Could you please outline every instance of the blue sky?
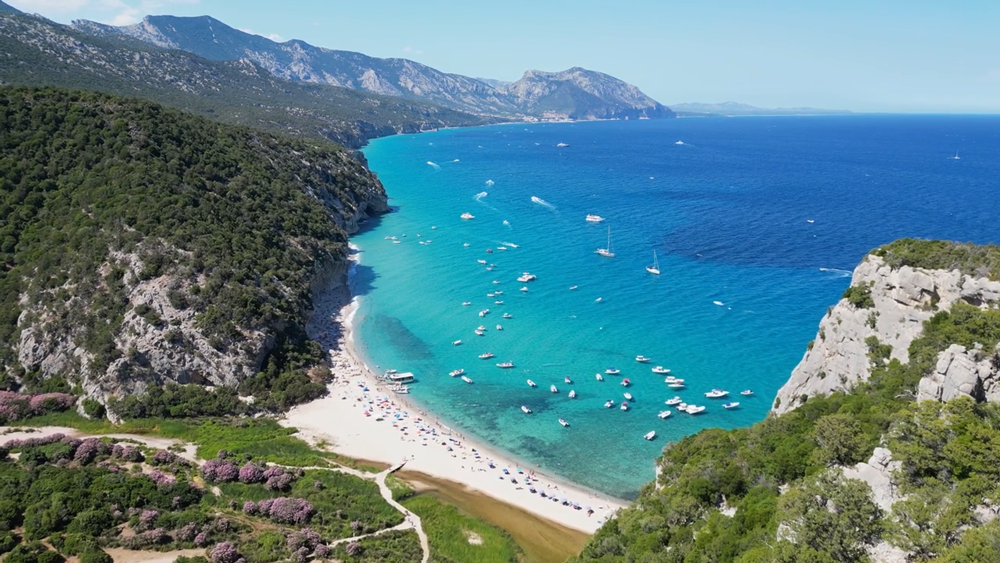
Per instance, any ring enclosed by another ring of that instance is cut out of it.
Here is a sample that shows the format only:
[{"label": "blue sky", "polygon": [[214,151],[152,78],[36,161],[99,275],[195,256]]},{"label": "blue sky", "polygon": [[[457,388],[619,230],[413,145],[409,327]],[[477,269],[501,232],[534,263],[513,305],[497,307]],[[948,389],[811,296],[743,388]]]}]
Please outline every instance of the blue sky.
[{"label": "blue sky", "polygon": [[356,51],[379,57],[406,57],[448,72],[515,81],[528,68],[554,71],[576,66],[607,72],[634,84],[662,103],[739,101],[765,107],[807,106],[865,111],[918,112],[1000,112],[1000,1],[860,1],[620,0],[509,0],[502,2],[415,0],[288,0],[281,2],[258,0],[4,0],[15,7],[64,23],[81,18],[116,24],[134,23],[147,14],[210,15],[232,26],[279,40],[298,38],[318,46]]}]

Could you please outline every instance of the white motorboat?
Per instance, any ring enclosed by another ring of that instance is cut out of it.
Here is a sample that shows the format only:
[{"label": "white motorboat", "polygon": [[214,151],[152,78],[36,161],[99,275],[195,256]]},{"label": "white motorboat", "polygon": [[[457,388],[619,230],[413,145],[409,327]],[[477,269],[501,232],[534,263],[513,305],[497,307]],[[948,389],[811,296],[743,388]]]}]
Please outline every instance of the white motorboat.
[{"label": "white motorboat", "polygon": [[633,396],[628,392],[623,393],[623,395],[626,400],[631,401],[633,400]]},{"label": "white motorboat", "polygon": [[674,389],[683,389],[686,385],[682,382],[675,382],[677,381],[666,384],[668,387]]},{"label": "white motorboat", "polygon": [[480,317],[484,317],[489,314],[490,310],[489,309],[485,309],[481,311],[480,311],[479,315]]},{"label": "white motorboat", "polygon": [[553,384],[551,385],[550,386],[550,392],[554,393],[558,393],[558,391],[557,387]]},{"label": "white motorboat", "polygon": [[598,223],[604,221],[604,218],[598,215],[594,214],[589,214],[585,217],[587,222],[591,222]]},{"label": "white motorboat", "polygon": [[569,290],[575,290],[579,287],[575,285],[569,287]]},{"label": "white motorboat", "polygon": [[728,402],[724,404],[723,403],[723,408],[728,409],[733,409],[739,407],[740,403],[738,402]]},{"label": "white motorboat", "polygon": [[600,303],[602,301],[602,297],[599,297],[595,299],[595,302]]},{"label": "white motorboat", "polygon": [[670,373],[671,370],[663,367],[661,366],[657,366],[653,368],[650,370],[654,373],[659,374],[666,374]]},{"label": "white motorboat", "polygon": [[686,402],[682,402],[676,406],[678,410],[686,412],[686,411],[689,406]]},{"label": "white motorboat", "polygon": [[664,381],[669,384],[670,383],[681,383],[681,384],[685,383],[685,380],[680,378],[676,378],[675,376],[667,376]]},{"label": "white motorboat", "polygon": [[523,405],[519,408],[526,414],[531,414],[532,410],[528,407],[524,405]]},{"label": "white motorboat", "polygon": [[644,439],[650,441],[654,439],[656,435],[655,431],[650,431],[644,435]]},{"label": "white motorboat", "polygon": [[464,374],[465,370],[463,369],[457,369],[450,372],[449,371],[449,375],[452,377],[456,377]]},{"label": "white motorboat", "polygon": [[397,240],[393,240],[393,244],[401,244],[401,241]]},{"label": "white motorboat", "polygon": [[610,227],[609,225],[608,230],[607,246],[604,248],[600,248],[595,251],[598,254],[605,257],[614,257],[615,255],[612,251],[610,235]]},{"label": "white motorboat", "polygon": [[604,403],[605,408],[612,408],[615,404],[615,402],[614,401],[609,399]]},{"label": "white motorboat", "polygon": [[650,362],[651,358],[643,356],[644,355],[637,355],[635,359],[636,362],[643,363]]},{"label": "white motorboat", "polygon": [[657,275],[661,273],[659,269],[657,256],[655,250],[653,252],[654,261],[652,266],[647,266],[646,271],[652,274]]},{"label": "white motorboat", "polygon": [[564,378],[564,382],[567,384],[572,384],[572,381],[569,376],[565,376]]},{"label": "white motorboat", "polygon": [[487,264],[486,260],[482,259],[480,259],[476,261],[481,265],[485,265]]},{"label": "white motorboat", "polygon": [[503,246],[499,246],[497,249],[497,251],[507,251],[507,247]]},{"label": "white motorboat", "polygon": [[626,387],[630,386],[631,382],[628,378],[624,378],[621,382],[620,384],[624,387]]},{"label": "white motorboat", "polygon": [[528,386],[533,388],[537,387],[537,385],[533,380],[529,379],[527,381]]},{"label": "white motorboat", "polygon": [[489,298],[492,298],[496,295],[493,293],[488,293],[485,295]]},{"label": "white motorboat", "polygon": [[753,391],[748,389],[740,392],[741,395],[746,396],[751,396],[753,395]]},{"label": "white motorboat", "polygon": [[471,245],[468,243],[463,243],[463,247],[468,247]]},{"label": "white motorboat", "polygon": [[479,336],[482,336],[486,333],[483,331],[478,329],[474,331],[475,334]]},{"label": "white motorboat", "polygon": [[664,410],[659,413],[658,416],[661,419],[665,419],[669,417],[672,413],[672,411],[668,410]]},{"label": "white motorboat", "polygon": [[502,316],[502,318],[507,319],[511,319],[512,317],[513,316],[508,313],[504,313]]},{"label": "white motorboat", "polygon": [[504,301],[502,300],[495,300],[495,305],[503,305],[504,303]]},{"label": "white motorboat", "polygon": [[[497,290],[494,292],[496,296],[499,296],[503,294],[503,291],[501,290]],[[496,282],[494,283],[498,283],[500,282]]]},{"label": "white motorboat", "polygon": [[629,408],[628,402],[624,401],[621,404],[620,409],[623,411],[627,411]]},{"label": "white motorboat", "polygon": [[460,218],[464,220],[470,220],[475,218],[475,216],[470,213],[466,212],[462,214],[461,213]]},{"label": "white motorboat", "polygon": [[492,283],[495,284],[500,284],[500,281],[498,280],[493,280]]},{"label": "white motorboat", "polygon": [[415,378],[413,374],[409,372],[404,372],[402,373],[394,373],[388,374],[388,380],[392,383],[399,384],[410,383],[414,382]]},{"label": "white motorboat", "polygon": [[499,331],[500,331],[504,330],[502,326],[502,325],[497,324],[496,326],[496,330]]},{"label": "white motorboat", "polygon": [[484,325],[479,325],[477,328],[477,330],[484,331],[488,330],[487,329]]},{"label": "white motorboat", "polygon": [[683,402],[681,398],[678,396],[676,396],[671,399],[665,400],[665,404],[669,406],[673,406],[681,404]]},{"label": "white motorboat", "polygon": [[468,301],[466,301],[461,304],[464,306],[470,306],[472,303]]},{"label": "white motorboat", "polygon": [[596,379],[599,381],[604,381],[604,380],[603,376],[599,373],[596,374]]},{"label": "white motorboat", "polygon": [[571,390],[568,395],[569,398],[571,399],[575,399],[577,395],[576,394],[575,390]]},{"label": "white motorboat", "polygon": [[479,359],[489,359],[494,357],[494,354],[490,352],[488,352],[478,355]]},{"label": "white motorboat", "polygon": [[712,399],[725,397],[729,394],[728,391],[717,389],[712,389],[711,391],[704,394],[706,398],[710,398]]},{"label": "white motorboat", "polygon": [[695,415],[700,414],[707,408],[703,406],[689,405],[686,411],[688,414]]},{"label": "white motorboat", "polygon": [[559,422],[563,427],[568,427],[569,425],[569,423],[563,419],[561,418],[560,417]]},{"label": "white motorboat", "polygon": [[451,343],[456,346],[462,344],[462,340],[456,340]]},{"label": "white motorboat", "polygon": [[525,287],[521,287],[520,290],[522,292],[528,292],[529,290],[527,286],[523,286]]},{"label": "white motorboat", "polygon": [[386,375],[391,375],[397,373],[397,370],[395,369],[388,369],[383,373]]},{"label": "white motorboat", "polygon": [[461,378],[464,382],[468,384],[472,384],[473,382],[473,380],[468,377],[463,375]]},{"label": "white motorboat", "polygon": [[506,369],[513,368],[514,364],[511,362],[505,362],[501,363],[497,363],[496,366],[502,369]]},{"label": "white motorboat", "polygon": [[513,243],[507,242],[502,242],[501,244],[511,248],[519,248],[519,245]]},{"label": "white motorboat", "polygon": [[612,367],[605,369],[605,373],[611,375],[616,375],[620,373],[620,370]]}]

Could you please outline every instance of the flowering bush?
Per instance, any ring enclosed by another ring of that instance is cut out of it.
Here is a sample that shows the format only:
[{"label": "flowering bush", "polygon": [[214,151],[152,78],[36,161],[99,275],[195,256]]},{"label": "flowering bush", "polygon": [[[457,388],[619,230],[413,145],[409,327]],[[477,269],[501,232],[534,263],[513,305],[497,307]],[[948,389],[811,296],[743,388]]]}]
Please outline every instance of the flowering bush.
[{"label": "flowering bush", "polygon": [[250,484],[263,482],[265,479],[264,475],[265,471],[262,466],[253,462],[248,462],[240,468],[238,477],[240,482]]},{"label": "flowering bush", "polygon": [[91,438],[82,441],[76,449],[74,456],[74,460],[82,465],[90,464],[97,456],[109,454],[111,450],[110,446],[106,443],[96,438]]},{"label": "flowering bush", "polygon": [[177,480],[174,476],[164,473],[158,470],[153,470],[148,476],[158,485],[168,485],[172,484]]},{"label": "flowering bush", "polygon": [[229,542],[220,542],[213,547],[210,553],[210,558],[213,563],[236,563],[242,559],[234,545]]},{"label": "flowering bush", "polygon": [[287,547],[290,551],[294,552],[304,547],[311,553],[316,547],[322,543],[322,539],[320,535],[310,528],[304,528],[300,530],[290,533],[286,538]]},{"label": "flowering bush", "polygon": [[166,465],[174,463],[177,459],[177,456],[171,452],[162,449],[155,452],[150,461],[152,465]]},{"label": "flowering bush", "polygon": [[252,501],[246,501],[243,505],[243,512],[249,515],[255,515],[257,512],[257,508],[256,504]]},{"label": "flowering bush", "polygon": [[271,466],[263,473],[263,477],[266,481],[265,488],[269,490],[286,490],[295,479],[293,475],[282,468],[275,466]]},{"label": "flowering bush", "polygon": [[142,530],[148,530],[152,529],[160,514],[157,510],[143,510],[140,514],[137,529]]},{"label": "flowering bush", "polygon": [[204,532],[200,532],[194,537],[194,542],[196,546],[201,547],[205,546],[208,542],[208,535]]},{"label": "flowering bush", "polygon": [[228,482],[235,481],[239,475],[239,470],[234,462],[228,460],[214,459],[206,462],[202,467],[202,473],[207,482]]},{"label": "flowering bush", "polygon": [[0,391],[0,422],[16,421],[33,416],[55,411],[63,411],[72,407],[76,401],[76,396],[64,393],[48,393],[36,395],[29,395],[6,391]]},{"label": "flowering bush", "polygon": [[139,449],[131,445],[115,444],[112,450],[112,457],[120,459],[124,461],[131,462],[140,463],[144,461],[145,457]]},{"label": "flowering bush", "polygon": [[306,499],[282,497],[271,499],[264,499],[257,503],[256,507],[260,515],[267,517],[276,522],[290,524],[303,524],[307,523],[315,511],[312,505]]},{"label": "flowering bush", "polygon": [[346,553],[351,556],[355,556],[360,555],[363,550],[363,548],[359,542],[353,541],[354,542],[349,542],[345,548]]},{"label": "flowering bush", "polygon": [[175,539],[182,542],[186,542],[193,541],[198,534],[198,525],[192,522],[185,525],[174,532]]}]

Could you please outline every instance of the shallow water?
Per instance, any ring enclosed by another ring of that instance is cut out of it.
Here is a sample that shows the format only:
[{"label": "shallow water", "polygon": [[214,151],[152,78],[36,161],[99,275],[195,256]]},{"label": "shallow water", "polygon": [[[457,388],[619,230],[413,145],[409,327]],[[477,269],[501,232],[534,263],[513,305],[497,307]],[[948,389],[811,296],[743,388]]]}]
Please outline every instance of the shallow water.
[{"label": "shallow water", "polygon": [[[533,464],[584,485],[627,499],[653,477],[653,461],[665,444],[706,427],[738,428],[760,420],[815,333],[818,321],[846,288],[853,265],[872,247],[905,236],[1000,242],[1000,227],[994,219],[1000,164],[1000,118],[953,116],[852,116],[841,117],[710,119],[499,126],[378,139],[364,151],[398,209],[352,239],[363,251],[357,286],[364,297],[357,317],[359,350],[372,364],[416,373],[411,397],[449,422]],[[655,416],[673,395],[709,408],[698,417],[675,412],[665,421]],[[660,364],[687,381],[687,389],[676,393],[649,369]],[[729,390],[741,408],[728,411],[702,394],[715,387]],[[602,408],[606,399],[621,401],[625,376],[635,399],[629,412]],[[609,226],[615,258],[598,257],[594,249],[606,246]],[[645,272],[656,249],[662,276]],[[594,375],[613,365],[623,373],[597,381]],[[472,386],[446,374],[464,367]],[[515,280],[526,270],[539,277],[526,285]],[[588,212],[606,217],[600,225],[584,221]],[[635,363],[637,353],[653,358],[649,365]],[[514,361],[515,369],[497,369],[496,362]],[[641,436],[655,428],[658,439],[646,442]],[[472,333],[480,323],[488,329],[482,338]],[[497,355],[489,361],[476,358],[487,350]],[[755,391],[750,399],[737,394],[745,387]],[[476,262],[496,263],[493,272]],[[504,241],[518,246],[497,251]]]}]

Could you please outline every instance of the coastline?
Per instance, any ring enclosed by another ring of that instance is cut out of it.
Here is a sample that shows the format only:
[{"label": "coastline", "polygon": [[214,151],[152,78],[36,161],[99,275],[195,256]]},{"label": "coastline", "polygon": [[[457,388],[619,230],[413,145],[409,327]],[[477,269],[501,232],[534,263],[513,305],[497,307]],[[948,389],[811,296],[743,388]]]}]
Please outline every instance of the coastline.
[{"label": "coastline", "polygon": [[[405,395],[395,394],[379,381],[357,352],[352,326],[360,301],[352,292],[359,249],[351,244],[346,283],[322,289],[313,296],[314,314],[307,325],[309,336],[323,345],[334,377],[328,396],[293,408],[280,423],[298,429],[303,438],[314,444],[322,443],[333,452],[349,457],[391,464],[406,460],[405,470],[419,472],[456,483],[558,524],[590,534],[627,503],[532,469],[512,456],[500,453],[490,446],[468,438],[458,429],[445,425],[433,414],[407,400]],[[561,503],[562,498],[578,504],[580,509]],[[529,487],[534,487],[538,493],[531,493]]]}]

